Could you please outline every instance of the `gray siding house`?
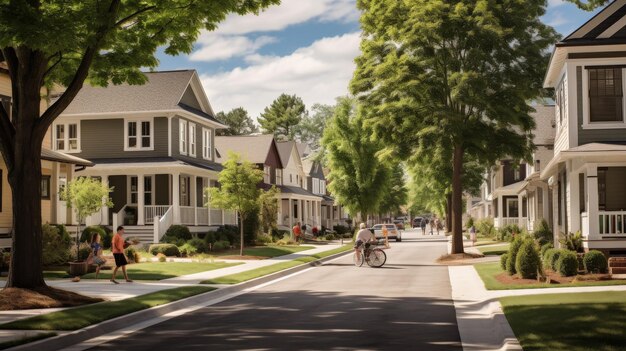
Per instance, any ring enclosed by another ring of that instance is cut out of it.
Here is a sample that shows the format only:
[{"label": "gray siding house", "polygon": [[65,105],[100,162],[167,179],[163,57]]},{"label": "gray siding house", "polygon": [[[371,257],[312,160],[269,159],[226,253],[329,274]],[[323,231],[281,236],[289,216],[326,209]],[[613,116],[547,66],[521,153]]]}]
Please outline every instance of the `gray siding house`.
[{"label": "gray siding house", "polygon": [[216,129],[226,127],[214,118],[214,114],[195,70],[183,70],[145,73],[148,80],[145,85],[110,85],[106,87],[85,86],[72,103],[52,126],[52,145],[55,151],[71,154],[92,161],[96,166],[76,172],[77,176],[98,177],[114,188],[111,197],[114,205],[111,209],[103,208],[101,212],[88,219],[88,223],[115,226],[125,224],[129,232],[147,242],[157,242],[171,224],[185,224],[193,231],[207,231],[211,226],[236,223],[235,213],[204,207],[207,200],[203,191],[206,187],[215,186],[221,165],[215,161],[214,142]]}]

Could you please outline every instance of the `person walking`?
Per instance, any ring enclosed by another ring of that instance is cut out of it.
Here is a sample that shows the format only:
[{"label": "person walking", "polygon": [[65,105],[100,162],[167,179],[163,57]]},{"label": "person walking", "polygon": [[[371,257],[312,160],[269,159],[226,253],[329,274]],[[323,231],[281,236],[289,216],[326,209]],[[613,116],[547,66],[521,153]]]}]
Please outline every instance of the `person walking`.
[{"label": "person walking", "polygon": [[437,234],[438,235],[440,235],[439,231],[440,231],[441,222],[439,218],[435,218],[435,223]]},{"label": "person walking", "polygon": [[430,235],[434,235],[434,234],[433,230],[436,223],[435,224],[435,220],[434,216],[430,218],[429,223],[430,231]]},{"label": "person walking", "polygon": [[292,229],[293,234],[294,236],[294,240],[297,242],[299,242],[302,232],[301,223],[299,222],[297,222],[295,226]]},{"label": "person walking", "polygon": [[95,264],[96,266],[95,279],[98,279],[98,277],[101,267],[106,263],[106,259],[102,256],[102,251],[101,238],[99,233],[92,233],[91,244],[90,242],[91,251],[90,255],[87,261],[90,264]]},{"label": "person walking", "polygon": [[425,235],[426,233],[426,220],[427,222],[426,218],[422,218],[420,225],[422,231],[422,235]]},{"label": "person walking", "polygon": [[115,261],[116,266],[113,271],[112,277],[110,281],[115,284],[120,284],[115,280],[118,269],[121,267],[126,282],[133,282],[127,275],[126,266],[128,263],[125,255],[124,254],[124,249],[130,245],[130,244],[123,239],[124,231],[123,226],[119,226],[116,233],[112,239],[112,250]]}]

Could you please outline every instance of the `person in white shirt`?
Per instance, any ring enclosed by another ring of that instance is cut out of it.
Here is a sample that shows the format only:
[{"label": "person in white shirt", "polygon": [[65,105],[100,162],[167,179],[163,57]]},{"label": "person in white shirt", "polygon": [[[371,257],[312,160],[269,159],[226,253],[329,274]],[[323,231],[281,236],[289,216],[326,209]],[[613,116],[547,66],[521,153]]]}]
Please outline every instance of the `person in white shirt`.
[{"label": "person in white shirt", "polygon": [[357,256],[357,258],[360,254],[360,247],[366,243],[375,241],[376,240],[374,235],[370,230],[366,228],[366,224],[365,223],[361,223],[360,225],[360,229],[357,235],[354,248]]}]

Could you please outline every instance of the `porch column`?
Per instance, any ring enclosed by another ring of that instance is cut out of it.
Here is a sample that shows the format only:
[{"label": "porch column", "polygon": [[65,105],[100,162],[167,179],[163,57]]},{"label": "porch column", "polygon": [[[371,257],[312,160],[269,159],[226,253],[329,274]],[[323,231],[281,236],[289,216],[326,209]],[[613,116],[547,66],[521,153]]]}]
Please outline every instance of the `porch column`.
[{"label": "porch column", "polygon": [[498,196],[497,201],[498,210],[497,213],[497,219],[498,219],[496,227],[499,228],[503,227],[502,222],[503,222],[504,214],[505,211],[504,210],[503,200],[502,196]]},{"label": "porch column", "polygon": [[518,197],[518,226],[522,229],[524,228],[523,217],[524,219],[523,208],[523,202],[524,198],[523,195],[519,194],[518,193],[517,199]]},{"label": "porch column", "polygon": [[194,176],[191,176],[190,186],[190,190],[191,194],[190,200],[194,213],[194,225],[196,226],[198,225],[197,212],[196,208],[197,206],[197,176],[193,175]]},{"label": "porch column", "polygon": [[278,201],[277,212],[277,225],[281,225],[283,224],[282,219],[282,207],[283,205],[282,200],[279,196],[277,200]]},{"label": "porch column", "polygon": [[[74,176],[74,165],[70,164],[66,164],[66,187],[73,178]],[[74,210],[68,206],[66,212],[66,223],[67,225],[71,225],[75,223],[74,218]]]},{"label": "porch column", "polygon": [[542,199],[541,197],[542,205],[542,218],[546,220],[546,222],[550,223],[549,213],[550,209],[550,205],[549,198],[550,194],[549,191],[550,191],[548,187],[544,185],[542,185]]},{"label": "porch column", "polygon": [[579,194],[579,188],[580,183],[578,171],[577,173],[570,172],[571,168],[571,162],[572,161],[568,162],[567,179],[568,184],[567,185],[569,195],[569,199],[568,203],[570,208],[569,212],[568,221],[568,230],[573,233],[577,232],[581,229],[580,202],[580,196],[583,194]]},{"label": "porch column", "polygon": [[288,211],[289,225],[290,231],[293,226],[293,207],[292,200],[290,197],[288,200]]},{"label": "porch column", "polygon": [[301,223],[301,225],[305,224],[304,219],[304,200],[297,200],[299,205],[298,206],[298,217]]},{"label": "porch column", "polygon": [[59,192],[58,194],[59,186],[58,182],[60,170],[60,164],[57,162],[52,162],[52,172],[51,183],[50,188],[51,186],[51,198],[50,196],[51,201],[50,218],[52,223],[57,223],[58,221],[57,209],[59,200]]},{"label": "porch column", "polygon": [[172,195],[173,217],[173,224],[180,224],[181,219],[180,218],[180,172],[174,172],[172,175]]},{"label": "porch column", "polygon": [[[107,206],[103,206],[102,214],[103,218],[102,217],[101,224],[104,225],[109,225],[109,207]],[[103,185],[108,187],[109,185],[109,177],[110,176],[106,175],[102,177],[102,181]],[[103,200],[106,201],[106,198]],[[107,196],[108,198],[108,193]]]},{"label": "porch column", "polygon": [[587,164],[587,174],[586,178],[587,184],[587,204],[586,208],[588,217],[588,228],[582,228],[582,234],[587,236],[589,240],[596,239],[600,239],[599,230],[599,214],[598,187],[597,168],[597,164]]},{"label": "porch column", "polygon": [[137,192],[138,198],[138,208],[137,212],[138,214],[137,225],[141,226],[145,225],[145,182],[144,184],[145,178],[143,174],[137,174],[138,186]]},{"label": "porch column", "polygon": [[330,230],[333,230],[334,224],[334,203],[331,203],[328,207],[330,210],[329,221],[330,219]]}]

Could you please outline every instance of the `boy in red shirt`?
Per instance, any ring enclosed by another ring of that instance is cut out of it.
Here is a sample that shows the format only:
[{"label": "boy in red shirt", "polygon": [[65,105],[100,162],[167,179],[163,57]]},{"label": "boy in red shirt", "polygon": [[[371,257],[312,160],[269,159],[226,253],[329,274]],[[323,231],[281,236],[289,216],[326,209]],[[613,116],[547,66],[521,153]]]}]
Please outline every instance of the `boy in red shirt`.
[{"label": "boy in red shirt", "polygon": [[126,270],[127,260],[124,254],[124,250],[127,243],[125,241],[122,236],[124,233],[124,229],[122,226],[118,226],[116,234],[112,237],[112,250],[116,265],[113,271],[112,277],[110,281],[116,284],[120,284],[115,279],[117,271],[121,267],[126,282],[133,282],[128,277]]}]

